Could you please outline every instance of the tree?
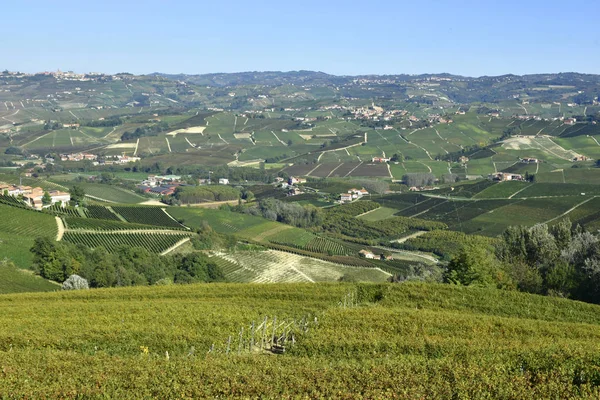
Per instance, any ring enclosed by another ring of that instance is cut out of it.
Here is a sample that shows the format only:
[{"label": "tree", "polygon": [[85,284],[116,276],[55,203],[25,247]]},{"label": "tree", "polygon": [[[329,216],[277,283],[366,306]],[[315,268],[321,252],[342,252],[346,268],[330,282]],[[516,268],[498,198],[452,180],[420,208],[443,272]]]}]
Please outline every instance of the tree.
[{"label": "tree", "polygon": [[82,203],[85,197],[85,192],[82,186],[78,185],[74,185],[71,190],[70,192],[71,202],[74,206],[76,204],[78,205]]},{"label": "tree", "polygon": [[491,250],[480,246],[469,245],[464,247],[458,255],[452,259],[448,266],[447,270],[444,274],[444,281],[448,283],[470,286],[468,285],[495,287],[502,288],[512,286],[511,280],[503,270],[501,264],[493,254]]},{"label": "tree", "polygon": [[89,289],[88,281],[80,276],[75,274],[70,276],[69,277],[69,278],[63,282],[62,289],[65,290],[80,290]]},{"label": "tree", "polygon": [[46,206],[47,205],[51,205],[52,203],[52,198],[48,192],[46,191],[45,191],[42,198],[42,204]]}]

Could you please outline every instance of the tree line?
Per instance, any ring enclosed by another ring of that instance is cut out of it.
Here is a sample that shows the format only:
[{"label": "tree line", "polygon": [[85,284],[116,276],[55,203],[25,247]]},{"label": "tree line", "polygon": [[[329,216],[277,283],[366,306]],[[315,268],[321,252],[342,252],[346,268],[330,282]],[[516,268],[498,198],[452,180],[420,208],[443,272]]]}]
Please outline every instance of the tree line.
[{"label": "tree line", "polygon": [[560,296],[593,303],[600,303],[600,235],[588,232],[578,226],[573,228],[570,220],[566,219],[554,225],[540,224],[531,227],[517,226],[508,228],[502,235],[498,243],[493,246],[465,246],[449,264],[443,279],[447,282],[464,285],[488,286],[518,290],[531,293]]}]

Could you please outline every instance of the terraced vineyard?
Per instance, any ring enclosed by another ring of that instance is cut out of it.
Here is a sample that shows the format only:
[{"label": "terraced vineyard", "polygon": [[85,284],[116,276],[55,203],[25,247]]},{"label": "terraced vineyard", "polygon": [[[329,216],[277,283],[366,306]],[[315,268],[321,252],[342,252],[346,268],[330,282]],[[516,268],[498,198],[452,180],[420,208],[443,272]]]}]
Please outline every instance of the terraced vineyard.
[{"label": "terraced vineyard", "polygon": [[84,245],[91,248],[102,247],[106,248],[110,252],[115,251],[119,246],[124,245],[135,247],[141,247],[155,253],[160,253],[166,250],[181,240],[190,236],[189,235],[181,234],[149,233],[93,233],[70,231],[66,231],[63,237],[63,240],[71,243]]},{"label": "terraced vineyard", "polygon": [[68,207],[63,207],[57,204],[55,204],[50,207],[47,210],[55,214],[64,215],[62,216],[82,217],[85,213],[84,209],[82,208]]},{"label": "terraced vineyard", "polygon": [[364,281],[372,281],[381,282],[386,280],[391,275],[376,268],[344,266],[330,262],[275,250],[265,251],[241,251],[226,254],[217,253],[212,257],[218,265],[223,268],[228,281],[239,282],[271,283],[282,282],[307,282],[336,281],[343,277]]},{"label": "terraced vineyard", "polygon": [[171,218],[162,208],[156,207],[129,207],[113,206],[112,209],[124,218],[127,222],[141,224],[159,226],[169,228],[183,229],[184,227],[176,221]]}]

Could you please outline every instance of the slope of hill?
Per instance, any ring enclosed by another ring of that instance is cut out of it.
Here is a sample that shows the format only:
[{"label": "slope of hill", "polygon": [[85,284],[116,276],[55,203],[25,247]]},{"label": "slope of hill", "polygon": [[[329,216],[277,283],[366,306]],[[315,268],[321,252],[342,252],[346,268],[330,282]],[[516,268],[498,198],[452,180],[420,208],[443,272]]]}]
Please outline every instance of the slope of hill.
[{"label": "slope of hill", "polygon": [[[9,397],[55,398],[98,397],[157,398],[253,397],[276,398],[308,397],[313,398],[503,398],[507,399],[572,398],[597,398],[600,394],[598,351],[600,347],[600,306],[511,292],[429,284],[377,285],[323,284],[249,285],[213,284],[146,288],[111,289],[68,293],[0,295],[0,350],[3,378],[0,382],[0,392]],[[287,344],[285,354],[267,356],[260,339],[278,336],[286,329],[294,335],[295,345]],[[266,332],[261,321],[270,322],[275,316],[280,330]],[[255,343],[247,334],[255,331]],[[303,324],[286,324],[293,319]]]}]

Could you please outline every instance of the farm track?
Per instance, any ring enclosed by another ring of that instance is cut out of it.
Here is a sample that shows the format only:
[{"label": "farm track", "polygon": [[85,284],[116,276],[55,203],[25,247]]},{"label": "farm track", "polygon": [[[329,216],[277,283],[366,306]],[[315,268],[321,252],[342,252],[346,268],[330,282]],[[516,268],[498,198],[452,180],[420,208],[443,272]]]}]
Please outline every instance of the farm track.
[{"label": "farm track", "polygon": [[588,199],[584,200],[584,201],[579,203],[563,213],[551,219],[544,222],[542,223],[546,224],[558,219],[568,214],[576,209],[582,205],[592,200],[599,196],[593,196]]},{"label": "farm track", "polygon": [[63,222],[61,218],[57,216],[55,216],[55,218],[57,225],[57,232],[56,241],[61,241],[64,235],[65,231],[65,227]]},{"label": "farm track", "polygon": [[188,238],[185,238],[179,241],[175,244],[169,248],[159,254],[162,256],[163,256],[173,251],[184,244],[190,241],[191,240],[188,236]]},{"label": "farm track", "polygon": [[426,234],[429,231],[419,231],[405,237],[390,241],[390,243],[403,243],[410,239]]}]

